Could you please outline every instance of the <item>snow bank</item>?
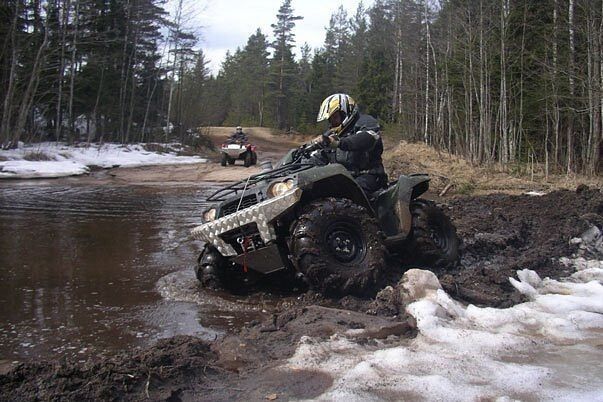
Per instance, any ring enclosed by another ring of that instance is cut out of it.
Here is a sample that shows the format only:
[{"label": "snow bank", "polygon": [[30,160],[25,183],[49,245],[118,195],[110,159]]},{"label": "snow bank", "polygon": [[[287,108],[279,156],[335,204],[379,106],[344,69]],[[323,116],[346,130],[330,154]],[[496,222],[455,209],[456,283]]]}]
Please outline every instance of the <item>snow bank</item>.
[{"label": "snow bank", "polygon": [[[132,167],[150,165],[206,163],[206,159],[198,157],[177,156],[175,151],[162,153],[150,152],[145,149],[143,144],[126,145],[112,144],[105,144],[101,145],[93,144],[87,147],[79,147],[58,143],[41,143],[37,144],[24,146],[20,144],[19,148],[0,152],[0,165],[0,178],[44,178],[59,177],[83,174],[89,172],[89,166],[98,166],[103,168],[118,167]],[[172,149],[178,144],[167,144],[168,148]],[[24,160],[26,159],[41,159],[39,160]]]},{"label": "snow bank", "polygon": [[603,285],[603,266],[593,263],[577,265],[579,271],[566,280],[541,279],[534,271],[517,271],[518,279],[510,279],[512,284],[531,300],[508,309],[480,308],[472,305],[464,306],[454,300],[441,289],[434,274],[424,270],[411,270],[405,273],[403,295],[410,303],[406,311],[415,318],[419,332],[415,339],[370,346],[357,344],[341,336],[334,336],[329,341],[321,342],[307,337],[302,339],[295,354],[282,370],[311,369],[324,371],[334,378],[333,386],[317,399],[354,401],[423,399],[428,400],[532,400],[603,401]]}]

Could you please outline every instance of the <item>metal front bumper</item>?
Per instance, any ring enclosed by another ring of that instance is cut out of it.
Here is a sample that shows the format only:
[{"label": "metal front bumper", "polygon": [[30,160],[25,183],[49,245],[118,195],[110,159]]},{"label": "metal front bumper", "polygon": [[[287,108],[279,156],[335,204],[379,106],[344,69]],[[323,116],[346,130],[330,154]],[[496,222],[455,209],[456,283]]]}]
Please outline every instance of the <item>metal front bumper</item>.
[{"label": "metal front bumper", "polygon": [[253,222],[256,223],[261,237],[265,244],[276,239],[275,231],[271,222],[277,218],[298,202],[301,197],[302,190],[296,189],[281,196],[275,197],[211,222],[206,223],[195,228],[191,232],[193,237],[211,244],[224,256],[228,257],[238,255],[232,246],[223,241],[220,235]]},{"label": "metal front bumper", "polygon": [[222,149],[222,152],[233,158],[238,158],[242,154],[248,150],[245,148],[241,148],[239,149]]}]

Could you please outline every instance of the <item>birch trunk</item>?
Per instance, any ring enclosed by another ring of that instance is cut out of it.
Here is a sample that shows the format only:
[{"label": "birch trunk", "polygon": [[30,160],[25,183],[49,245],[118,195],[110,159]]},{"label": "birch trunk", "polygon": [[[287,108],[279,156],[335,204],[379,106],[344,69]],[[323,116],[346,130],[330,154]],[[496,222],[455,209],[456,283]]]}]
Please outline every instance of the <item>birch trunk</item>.
[{"label": "birch trunk", "polygon": [[55,131],[56,142],[60,140],[62,128],[62,99],[65,63],[65,53],[66,33],[68,21],[68,17],[70,6],[70,0],[64,0],[63,5],[60,9],[62,14],[61,19],[61,43],[60,62],[58,78],[57,104],[56,108]]},{"label": "birch trunk", "polygon": [[75,12],[74,21],[74,29],[72,49],[71,55],[70,82],[70,91],[69,98],[68,115],[70,123],[70,127],[72,135],[75,134],[74,129],[74,125],[75,119],[73,115],[73,103],[75,82],[76,68],[76,57],[77,45],[79,22],[79,12],[80,0],[76,0]]},{"label": "birch trunk", "polygon": [[[568,76],[569,82],[569,88],[570,102],[575,101],[574,76],[575,53],[574,24],[574,0],[569,0],[568,7],[568,23],[569,45],[569,72]],[[570,109],[568,119],[567,136],[566,147],[567,145],[566,170],[567,174],[571,174],[573,167],[573,111]]]}]

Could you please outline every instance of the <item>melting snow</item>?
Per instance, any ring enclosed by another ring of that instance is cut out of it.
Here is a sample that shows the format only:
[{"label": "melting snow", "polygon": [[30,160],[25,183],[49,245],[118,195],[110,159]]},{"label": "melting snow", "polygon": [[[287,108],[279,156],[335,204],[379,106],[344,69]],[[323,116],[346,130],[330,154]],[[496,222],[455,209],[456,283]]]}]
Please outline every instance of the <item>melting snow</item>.
[{"label": "melting snow", "polygon": [[[85,147],[69,146],[65,144],[48,142],[30,145],[20,145],[17,149],[0,152],[0,165],[0,178],[47,178],[79,175],[89,172],[89,166],[98,166],[103,168],[118,167],[132,167],[150,165],[203,163],[207,160],[200,157],[177,156],[175,152],[157,153],[145,150],[143,144],[126,145],[114,144],[105,144],[101,145],[95,144]],[[47,160],[33,161],[23,160],[29,155],[36,158],[36,154]]]},{"label": "melting snow", "polygon": [[411,270],[405,273],[403,294],[411,302],[406,310],[416,321],[419,333],[415,339],[398,341],[394,344],[360,345],[338,334],[327,341],[319,341],[308,337],[302,338],[295,354],[283,369],[312,369],[325,371],[334,378],[333,386],[316,399],[356,401],[379,400],[516,400],[532,400],[603,401],[603,262],[576,258],[565,260],[576,267],[577,272],[564,280],[541,279],[533,270],[517,271],[517,279],[510,278],[511,284],[530,300],[507,309],[480,308],[473,305],[465,306],[454,300],[442,290],[434,274],[424,270]]}]

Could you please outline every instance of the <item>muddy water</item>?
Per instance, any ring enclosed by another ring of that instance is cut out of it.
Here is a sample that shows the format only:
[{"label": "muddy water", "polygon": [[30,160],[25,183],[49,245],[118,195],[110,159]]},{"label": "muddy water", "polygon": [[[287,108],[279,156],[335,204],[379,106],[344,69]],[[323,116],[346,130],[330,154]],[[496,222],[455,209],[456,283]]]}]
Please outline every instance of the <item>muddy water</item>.
[{"label": "muddy water", "polygon": [[243,301],[228,295],[204,292],[198,286],[191,269],[201,245],[189,237],[190,228],[199,223],[198,213],[202,208],[206,188],[68,185],[29,183],[0,183],[0,362],[37,358],[53,359],[64,356],[75,358],[114,353],[131,347],[142,346],[163,337],[179,334],[192,334],[212,339],[228,328],[258,317],[266,306],[261,300],[248,299]]}]

